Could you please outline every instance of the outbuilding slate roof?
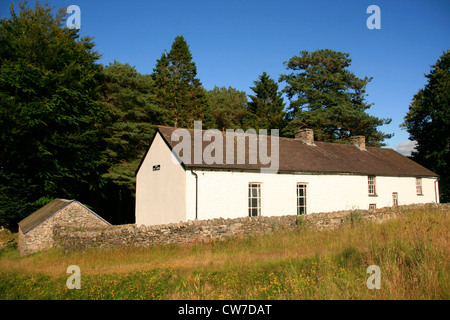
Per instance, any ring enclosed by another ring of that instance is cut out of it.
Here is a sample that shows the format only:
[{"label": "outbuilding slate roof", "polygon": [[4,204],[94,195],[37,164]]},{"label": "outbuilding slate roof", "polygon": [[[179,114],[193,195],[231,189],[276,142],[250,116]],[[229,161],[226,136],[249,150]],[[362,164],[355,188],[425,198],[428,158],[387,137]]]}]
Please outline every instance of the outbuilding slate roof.
[{"label": "outbuilding slate roof", "polygon": [[54,215],[66,207],[75,202],[79,204],[85,208],[95,216],[109,224],[109,223],[99,216],[84,206],[76,200],[55,199],[50,202],[22,220],[18,224],[21,230],[24,234],[30,231]]},{"label": "outbuilding slate roof", "polygon": [[[278,173],[313,173],[391,176],[437,177],[438,175],[408,158],[389,148],[366,147],[366,150],[360,150],[355,145],[314,141],[314,145],[308,145],[301,140],[279,137],[279,168]],[[226,154],[225,143],[225,133],[222,133],[224,145],[223,154],[224,164],[208,164],[204,162],[196,164],[192,161],[182,164],[185,168],[201,169],[246,170],[259,170],[263,167],[270,167],[260,163],[248,164],[248,142],[245,150],[247,163],[238,165],[236,160],[231,164],[225,163]],[[158,126],[157,130],[171,150],[178,144],[178,140],[172,141],[172,135],[177,128]],[[194,156],[194,129],[189,129],[191,140],[191,161]],[[210,141],[203,141],[202,150],[211,143]],[[267,138],[267,149],[271,150],[270,138]],[[235,145],[234,155],[235,159],[237,154]],[[270,151],[266,153],[270,156]]]}]

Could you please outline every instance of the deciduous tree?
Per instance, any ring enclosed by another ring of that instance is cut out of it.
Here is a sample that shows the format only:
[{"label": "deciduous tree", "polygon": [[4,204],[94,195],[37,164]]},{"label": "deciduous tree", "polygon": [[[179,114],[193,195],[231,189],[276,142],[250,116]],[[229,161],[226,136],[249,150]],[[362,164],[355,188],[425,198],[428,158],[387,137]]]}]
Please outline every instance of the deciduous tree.
[{"label": "deciduous tree", "polygon": [[[0,184],[15,182],[0,187],[4,191],[12,195],[11,202],[15,199],[14,195],[19,194],[26,198],[16,204],[10,203],[6,212],[2,209],[1,214],[9,219],[13,216],[18,219],[30,213],[29,211],[53,197],[68,197],[80,200],[88,199],[90,191],[99,187],[100,181],[98,173],[102,162],[102,157],[98,127],[104,115],[98,97],[97,86],[101,77],[101,67],[96,61],[101,57],[94,49],[94,44],[89,37],[79,38],[78,29],[71,30],[64,26],[65,11],[60,10],[54,17],[51,6],[36,4],[32,10],[26,3],[20,3],[17,12],[12,4],[10,11],[11,17],[0,20],[0,174],[7,179],[0,179]],[[25,208],[22,203],[32,204]],[[26,194],[21,190],[29,190]]]},{"label": "deciduous tree", "polygon": [[227,129],[232,129],[245,128],[246,124],[247,108],[246,109],[247,101],[247,96],[245,92],[229,87],[220,87],[215,86],[213,90],[206,91],[206,97],[216,124],[218,129],[223,131]]}]

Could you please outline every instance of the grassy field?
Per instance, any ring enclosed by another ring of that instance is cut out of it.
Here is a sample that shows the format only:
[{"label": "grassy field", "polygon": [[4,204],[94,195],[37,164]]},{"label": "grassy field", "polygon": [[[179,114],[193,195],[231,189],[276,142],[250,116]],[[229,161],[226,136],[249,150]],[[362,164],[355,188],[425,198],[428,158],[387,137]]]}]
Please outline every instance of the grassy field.
[{"label": "grassy field", "polygon": [[[279,231],[261,236],[247,237],[211,243],[179,246],[159,246],[145,249],[127,248],[108,250],[96,250],[64,254],[56,249],[20,258],[16,249],[3,249],[0,254],[0,299],[264,299],[450,299],[450,221],[448,212],[436,209],[417,209],[407,211],[398,217],[381,224],[367,223],[344,227],[338,230],[317,232],[304,227],[294,231]],[[78,265],[81,271],[81,289],[69,290],[65,284],[70,275],[65,272],[69,265]],[[370,274],[366,272],[369,265],[378,265],[381,273],[381,288],[369,290],[366,284]]]}]

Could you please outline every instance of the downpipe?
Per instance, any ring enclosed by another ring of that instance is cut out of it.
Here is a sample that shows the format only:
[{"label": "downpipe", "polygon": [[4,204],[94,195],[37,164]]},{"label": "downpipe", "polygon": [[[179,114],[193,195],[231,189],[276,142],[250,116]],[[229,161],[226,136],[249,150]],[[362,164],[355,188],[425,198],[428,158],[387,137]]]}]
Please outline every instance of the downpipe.
[{"label": "downpipe", "polygon": [[197,221],[198,217],[198,177],[197,173],[194,172],[192,168],[191,167],[191,172],[195,177],[196,183],[195,200],[195,218]]},{"label": "downpipe", "polygon": [[438,178],[434,181],[435,195],[435,203],[438,204],[440,200],[440,199],[438,200],[439,195],[437,191],[437,186],[435,185],[439,182],[440,178],[441,177],[436,177]]}]

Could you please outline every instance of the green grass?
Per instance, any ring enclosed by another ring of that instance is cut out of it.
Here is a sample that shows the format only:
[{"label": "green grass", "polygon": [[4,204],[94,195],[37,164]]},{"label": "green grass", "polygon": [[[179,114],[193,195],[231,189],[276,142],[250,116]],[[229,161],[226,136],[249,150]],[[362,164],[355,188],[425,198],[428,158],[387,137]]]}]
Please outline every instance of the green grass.
[{"label": "green grass", "polygon": [[[313,231],[304,226],[295,231],[278,231],[260,236],[253,236],[201,244],[178,246],[174,245],[160,246],[145,249],[131,248],[95,250],[65,254],[55,249],[23,257],[19,256],[16,249],[2,250],[0,257],[0,299],[265,299],[450,299],[450,263],[449,214],[440,209],[424,209],[408,210],[397,218],[381,224],[363,223],[359,222],[333,231]],[[81,289],[67,290],[66,281],[69,276],[66,272],[68,265],[78,265],[81,270]],[[369,290],[365,284],[370,275],[365,271],[369,265],[379,265],[381,272],[381,289]]]}]

